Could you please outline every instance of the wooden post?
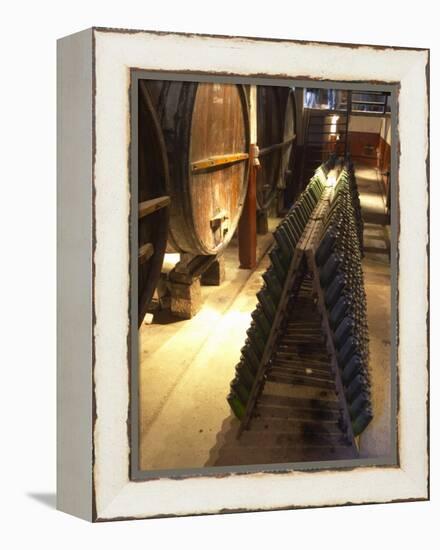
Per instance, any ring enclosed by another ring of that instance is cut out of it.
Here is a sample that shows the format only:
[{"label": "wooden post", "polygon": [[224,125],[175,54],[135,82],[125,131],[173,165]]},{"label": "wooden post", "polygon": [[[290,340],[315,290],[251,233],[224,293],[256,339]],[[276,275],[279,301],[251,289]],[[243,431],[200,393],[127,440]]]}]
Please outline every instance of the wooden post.
[{"label": "wooden post", "polygon": [[303,125],[304,117],[304,88],[295,88],[295,95],[296,117],[296,126],[295,130],[296,136],[296,144],[302,148],[304,143],[304,129]]},{"label": "wooden post", "polygon": [[346,132],[344,150],[344,158],[347,159],[347,155],[350,154],[349,131],[350,118],[352,110],[352,91],[350,90],[348,91],[347,92],[347,103],[346,122],[346,126],[345,130]]},{"label": "wooden post", "polygon": [[255,146],[251,144],[249,159],[249,180],[247,192],[243,209],[239,223],[239,231],[238,235],[239,241],[239,254],[240,268],[245,269],[254,269],[256,265],[257,226],[256,219],[257,214],[256,201],[256,168],[254,164],[255,154]]},{"label": "wooden post", "polygon": [[254,269],[256,265],[257,229],[256,222],[256,173],[258,161],[257,146],[255,145],[257,140],[257,128],[256,124],[257,116],[256,110],[257,90],[255,85],[251,85],[249,96],[250,144],[249,163],[249,176],[248,187],[243,209],[238,226],[239,252],[240,269]]}]

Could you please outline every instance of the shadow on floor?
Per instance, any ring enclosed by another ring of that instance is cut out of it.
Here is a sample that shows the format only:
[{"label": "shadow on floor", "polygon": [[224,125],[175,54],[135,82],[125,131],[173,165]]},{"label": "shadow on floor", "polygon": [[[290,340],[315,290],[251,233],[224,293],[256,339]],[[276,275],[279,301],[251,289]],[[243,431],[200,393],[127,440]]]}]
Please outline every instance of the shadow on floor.
[{"label": "shadow on floor", "polygon": [[216,442],[210,451],[208,460],[204,466],[220,466],[218,465],[227,466],[231,466],[235,465],[233,460],[231,463],[226,463],[221,460],[222,456],[222,451],[226,445],[226,447],[233,445],[236,439],[240,422],[236,419],[234,415],[230,414],[229,417],[225,418],[219,431],[216,437]]},{"label": "shadow on floor", "polygon": [[35,500],[40,503],[52,509],[56,509],[56,493],[27,493],[28,497]]},{"label": "shadow on floor", "polygon": [[358,185],[362,210],[362,217],[366,223],[381,225],[388,225],[390,221],[389,213],[386,207],[386,200],[383,192],[383,188],[380,182],[380,176],[376,169],[361,166],[356,169],[356,177]]},{"label": "shadow on floor", "polygon": [[387,213],[369,212],[364,209],[363,218],[365,223],[368,223],[376,225],[383,225],[381,226],[389,225],[390,221],[390,217]]},{"label": "shadow on floor", "polygon": [[169,309],[164,309],[162,310],[153,311],[154,315],[153,323],[156,324],[163,325],[170,324],[181,323],[185,320],[172,314]]},{"label": "shadow on floor", "polygon": [[366,259],[375,260],[388,266],[390,262],[390,240],[386,225],[365,223],[364,228],[364,250]]}]

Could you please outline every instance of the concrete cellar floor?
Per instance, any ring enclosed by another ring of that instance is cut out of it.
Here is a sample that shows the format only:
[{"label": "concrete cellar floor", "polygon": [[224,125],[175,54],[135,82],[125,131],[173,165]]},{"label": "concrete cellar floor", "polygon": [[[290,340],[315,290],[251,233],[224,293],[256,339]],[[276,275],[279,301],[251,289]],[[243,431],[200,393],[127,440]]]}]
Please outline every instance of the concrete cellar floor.
[{"label": "concrete cellar floor", "polygon": [[[192,320],[179,320],[166,318],[166,324],[143,325],[140,331],[140,469],[162,469],[206,466],[210,459],[210,452],[226,418],[234,419],[226,399],[235,370],[251,319],[250,315],[257,302],[256,293],[262,286],[262,274],[270,263],[265,254],[273,241],[269,233],[258,238],[259,256],[263,256],[255,271],[239,269],[237,243],[232,241],[224,253],[226,262],[226,281],[219,287],[202,286],[203,308]],[[275,228],[280,221],[272,218],[270,228]]]},{"label": "concrete cellar floor", "polygon": [[[233,438],[239,423],[232,414],[226,399],[235,370],[251,319],[250,315],[257,302],[256,295],[262,284],[262,274],[269,264],[266,252],[272,243],[271,233],[259,238],[260,261],[254,272],[238,269],[238,249],[233,240],[225,252],[226,268],[226,281],[219,287],[202,287],[203,301],[202,309],[193,319],[186,321],[173,319],[164,315],[156,315],[152,324],[143,324],[140,330],[140,465],[142,470],[193,468],[215,465],[224,442]],[[364,265],[369,320],[372,388],[375,418],[360,439],[360,456],[377,457],[390,453],[390,287],[389,244],[385,210],[377,175],[374,169],[357,170],[357,175],[365,221],[365,242],[367,249]],[[272,219],[270,230],[274,228],[280,220]]]},{"label": "concrete cellar floor", "polygon": [[374,418],[370,424],[360,437],[360,456],[373,458],[391,456],[391,367],[390,363],[391,325],[390,238],[389,218],[387,214],[378,170],[370,168],[361,168],[356,170],[356,177],[359,188],[362,211],[365,224],[364,235],[365,257],[363,261],[364,275],[367,297],[368,318],[370,335],[370,369]]}]

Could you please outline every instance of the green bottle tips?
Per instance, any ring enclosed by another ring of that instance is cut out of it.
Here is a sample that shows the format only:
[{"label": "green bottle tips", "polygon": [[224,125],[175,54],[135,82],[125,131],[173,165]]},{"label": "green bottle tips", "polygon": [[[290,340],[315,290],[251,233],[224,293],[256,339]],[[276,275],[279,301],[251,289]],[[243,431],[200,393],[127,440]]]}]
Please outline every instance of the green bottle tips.
[{"label": "green bottle tips", "polygon": [[289,241],[293,247],[295,247],[299,240],[301,236],[301,234],[297,232],[296,228],[294,227],[292,223],[289,222],[286,218],[283,224],[283,227],[289,239]]},{"label": "green bottle tips", "polygon": [[340,272],[336,272],[333,279],[327,288],[325,292],[325,300],[327,308],[331,309],[335,304],[341,295],[346,285],[347,280],[345,276]]},{"label": "green bottle tips", "polygon": [[348,365],[349,361],[355,354],[359,349],[359,341],[353,336],[349,336],[341,349],[338,354],[338,363],[343,366]]},{"label": "green bottle tips", "polygon": [[261,305],[266,316],[271,324],[275,315],[276,309],[275,305],[272,299],[267,290],[264,288],[257,293],[257,297]]},{"label": "green bottle tips", "polygon": [[231,384],[231,390],[237,395],[241,402],[241,403],[245,404],[248,402],[251,388],[249,388],[239,380],[235,379],[234,380]]},{"label": "green bottle tips", "polygon": [[285,259],[289,262],[292,255],[294,251],[294,247],[291,243],[286,235],[285,231],[280,227],[278,227],[273,234],[276,242],[283,255]]},{"label": "green bottle tips", "polygon": [[278,246],[275,246],[269,253],[269,257],[274,268],[280,281],[284,282],[286,275],[287,271],[287,267],[289,264],[289,257],[284,256],[282,252]]},{"label": "green bottle tips", "polygon": [[367,392],[361,392],[349,406],[349,410],[351,418],[354,419],[360,415],[363,410],[371,406],[370,397]]},{"label": "green bottle tips", "polygon": [[236,417],[240,420],[243,418],[245,411],[245,405],[243,404],[235,393],[232,392],[228,395],[227,400],[232,410]]},{"label": "green bottle tips", "polygon": [[363,432],[368,425],[371,421],[373,417],[371,409],[365,409],[360,413],[358,417],[356,417],[352,423],[352,427],[354,435],[356,436]]},{"label": "green bottle tips", "polygon": [[343,255],[339,253],[332,253],[328,258],[325,263],[320,269],[320,279],[322,287],[327,287],[331,282],[338,269],[343,261]]},{"label": "green bottle tips", "polygon": [[275,297],[278,302],[283,290],[273,269],[271,271],[270,267],[263,275],[263,280],[265,281],[266,285],[270,292],[272,297]]},{"label": "green bottle tips", "polygon": [[359,373],[351,380],[349,384],[345,389],[345,394],[347,401],[351,403],[361,391],[367,390],[368,386],[368,381],[366,377],[365,377],[363,373]]},{"label": "green bottle tips", "polygon": [[335,245],[337,241],[337,234],[335,230],[330,229],[326,231],[326,232],[320,243],[315,255],[315,259],[319,267],[320,266],[324,265],[332,251],[332,250]]},{"label": "green bottle tips", "polygon": [[267,282],[264,288],[264,289],[270,297],[275,307],[276,307],[278,303],[281,296],[282,291],[283,290],[278,288],[270,283],[268,285]]},{"label": "green bottle tips", "polygon": [[271,329],[271,325],[262,308],[260,304],[258,304],[257,307],[251,315],[260,329],[262,333],[267,338]]},{"label": "green bottle tips", "polygon": [[253,385],[255,378],[254,374],[252,372],[248,367],[245,361],[241,360],[236,367],[236,373],[235,377],[249,388]]},{"label": "green bottle tips", "polygon": [[294,230],[296,235],[297,235],[298,240],[300,238],[303,232],[304,228],[304,226],[300,219],[296,210],[293,210],[287,217],[289,223]]},{"label": "green bottle tips", "polygon": [[347,338],[352,334],[358,329],[357,324],[354,318],[350,315],[343,318],[337,327],[335,327],[334,334],[334,342],[339,350],[344,344]]},{"label": "green bottle tips", "polygon": [[330,322],[334,330],[337,326],[338,327],[343,318],[347,316],[348,311],[349,307],[349,301],[347,297],[343,295],[339,298],[337,302],[331,310],[330,313]]},{"label": "green bottle tips", "polygon": [[266,339],[263,338],[257,329],[256,329],[251,333],[250,334],[248,330],[248,337],[250,341],[252,346],[257,352],[257,356],[261,358],[264,352],[264,351],[266,344]]},{"label": "green bottle tips", "polygon": [[257,373],[257,369],[253,366],[248,358],[243,354],[241,355],[240,361],[236,368],[240,368],[240,372],[243,371],[243,377],[249,377],[249,382],[250,384],[250,379],[254,380]]},{"label": "green bottle tips", "polygon": [[241,352],[245,360],[251,371],[252,371],[255,375],[258,370],[260,362],[260,361],[258,357],[254,351],[250,346],[243,346],[245,347],[241,348]]}]

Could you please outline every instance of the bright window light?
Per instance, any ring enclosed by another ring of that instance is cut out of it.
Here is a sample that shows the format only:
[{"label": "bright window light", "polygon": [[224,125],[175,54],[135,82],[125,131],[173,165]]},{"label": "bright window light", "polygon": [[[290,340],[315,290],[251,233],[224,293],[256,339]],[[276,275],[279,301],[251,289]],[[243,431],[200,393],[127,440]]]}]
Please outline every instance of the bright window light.
[{"label": "bright window light", "polygon": [[336,179],[335,175],[329,175],[327,179],[327,185],[330,187],[334,187],[336,184]]},{"label": "bright window light", "polygon": [[336,134],[337,122],[339,120],[339,116],[337,115],[333,115],[331,121],[331,126],[330,130],[331,134]]}]

